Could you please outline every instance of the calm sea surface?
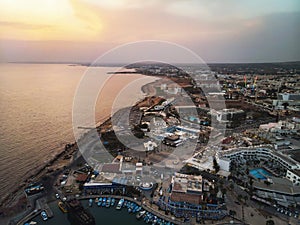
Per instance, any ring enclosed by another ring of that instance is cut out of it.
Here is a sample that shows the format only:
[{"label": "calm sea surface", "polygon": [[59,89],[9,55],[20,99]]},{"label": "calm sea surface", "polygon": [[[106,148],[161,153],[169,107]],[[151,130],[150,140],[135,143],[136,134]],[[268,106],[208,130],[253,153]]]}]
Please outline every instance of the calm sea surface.
[{"label": "calm sea surface", "polygon": [[[39,167],[45,163],[57,153],[62,150],[65,144],[74,141],[74,137],[72,127],[72,109],[73,99],[77,87],[87,68],[83,66],[71,66],[63,64],[0,64],[0,171],[0,200],[15,187],[18,186],[25,177],[33,173],[35,169]],[[95,119],[98,122],[106,118],[110,113],[114,94],[118,93],[124,84],[142,77],[142,75],[132,74],[130,75],[117,75],[113,77],[112,81],[105,86],[105,90],[101,92],[102,98],[102,106],[97,106]],[[108,77],[107,72],[116,69],[111,67],[98,67],[93,69],[93,73],[104,80]]]}]

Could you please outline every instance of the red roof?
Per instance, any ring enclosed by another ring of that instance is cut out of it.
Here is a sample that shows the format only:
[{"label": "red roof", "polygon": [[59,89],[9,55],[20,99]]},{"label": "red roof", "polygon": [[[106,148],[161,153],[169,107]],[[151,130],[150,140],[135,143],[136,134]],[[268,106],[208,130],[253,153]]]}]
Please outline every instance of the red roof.
[{"label": "red roof", "polygon": [[79,174],[76,179],[76,181],[81,182],[85,182],[87,180],[88,176],[87,174]]}]

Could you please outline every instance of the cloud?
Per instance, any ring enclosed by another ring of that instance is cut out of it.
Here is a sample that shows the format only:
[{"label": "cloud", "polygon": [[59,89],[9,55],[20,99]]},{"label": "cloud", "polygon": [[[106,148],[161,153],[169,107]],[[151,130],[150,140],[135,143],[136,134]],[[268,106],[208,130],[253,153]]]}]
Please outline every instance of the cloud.
[{"label": "cloud", "polygon": [[78,18],[87,28],[93,30],[94,32],[98,32],[101,30],[102,26],[102,20],[101,18],[99,9],[97,9],[93,8],[93,6],[89,4],[83,4],[83,2],[78,0],[70,0],[70,3],[73,10],[74,16]]},{"label": "cloud", "polygon": [[300,32],[297,28],[300,20],[300,13],[277,13],[259,17],[252,20],[245,21],[246,25],[243,29],[233,35],[225,37],[223,36],[216,39],[205,42],[205,44],[201,43],[197,43],[194,41],[188,41],[184,43],[189,47],[194,50],[207,61],[222,62],[249,62],[296,61],[300,60],[300,48],[299,44],[300,36]]},{"label": "cloud", "polygon": [[33,24],[18,22],[1,21],[0,22],[0,27],[11,27],[19,29],[30,29],[28,30],[37,29],[46,29],[55,27],[53,25],[37,24]]},{"label": "cloud", "polygon": [[[26,58],[33,58],[40,54],[40,48],[50,53],[44,56],[53,59],[56,54],[60,58],[82,61],[90,60],[109,49],[128,42],[153,39],[174,42],[187,46],[208,61],[254,61],[291,60],[300,59],[298,43],[299,37],[298,25],[299,15],[298,8],[293,9],[297,2],[288,0],[285,6],[280,7],[282,3],[275,0],[273,5],[266,5],[262,2],[260,7],[251,2],[226,0],[222,1],[200,0],[167,0],[163,1],[151,0],[143,2],[135,0],[125,0],[111,1],[81,0],[71,0],[68,11],[73,12],[61,21],[55,21],[47,25],[32,23],[4,21],[0,22],[0,27],[4,27],[8,30],[2,38],[2,45],[6,53],[11,49]],[[25,40],[17,46],[26,45],[26,55],[17,50],[9,40],[14,39]],[[60,55],[64,48],[66,50],[64,56]],[[8,58],[14,57],[12,53],[3,57],[9,56]],[[47,30],[43,33],[36,32],[39,30]],[[29,40],[41,40],[34,43]],[[13,27],[13,32],[7,29]]]},{"label": "cloud", "polygon": [[[97,37],[99,41],[113,41],[116,43],[121,43],[144,39],[160,39],[172,41],[179,41],[188,38],[208,39],[213,38],[213,35],[226,35],[233,32],[241,26],[243,26],[242,21],[235,21],[235,23],[227,23],[224,21],[208,21],[197,18],[188,17],[172,13],[165,9],[169,6],[165,3],[158,5],[157,1],[149,1],[149,7],[132,7],[130,3],[128,7],[122,8],[107,8],[100,4],[96,4],[92,6],[85,4],[80,1],[72,1],[72,3],[75,13],[78,17],[83,18],[81,14],[87,10],[91,14],[97,15],[102,21],[102,31]],[[127,1],[132,2],[136,1]]]}]

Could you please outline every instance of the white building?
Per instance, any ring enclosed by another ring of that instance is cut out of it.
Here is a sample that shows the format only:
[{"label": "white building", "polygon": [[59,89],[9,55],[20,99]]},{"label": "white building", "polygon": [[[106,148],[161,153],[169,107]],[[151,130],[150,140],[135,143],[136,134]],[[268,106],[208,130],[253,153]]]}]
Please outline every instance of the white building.
[{"label": "white building", "polygon": [[298,93],[280,93],[279,95],[278,93],[278,98],[277,100],[273,100],[273,105],[275,108],[276,109],[285,109],[285,107],[288,109],[299,109],[300,105],[300,94]]},{"label": "white building", "polygon": [[223,171],[229,172],[230,168],[230,160],[226,158],[224,158],[218,159],[217,157],[217,161],[220,167],[220,170],[225,170]]},{"label": "white building", "polygon": [[261,130],[273,133],[286,134],[296,133],[300,126],[296,122],[292,121],[287,121],[287,120],[285,121],[280,121],[276,123],[261,124],[259,128]]},{"label": "white building", "polygon": [[279,165],[283,168],[287,170],[291,170],[300,169],[300,163],[293,159],[288,156],[278,152],[273,149],[273,146],[269,145],[260,145],[262,146],[252,147],[244,147],[236,148],[228,150],[225,150],[221,152],[219,158],[221,159],[226,158],[230,160],[252,160],[256,159],[260,160],[271,161]]},{"label": "white building", "polygon": [[153,151],[157,146],[157,144],[155,142],[149,141],[144,143],[144,148],[145,146],[146,151]]},{"label": "white building", "polygon": [[292,181],[294,185],[300,185],[300,170],[287,170],[287,173],[286,178],[287,178],[291,181]]}]

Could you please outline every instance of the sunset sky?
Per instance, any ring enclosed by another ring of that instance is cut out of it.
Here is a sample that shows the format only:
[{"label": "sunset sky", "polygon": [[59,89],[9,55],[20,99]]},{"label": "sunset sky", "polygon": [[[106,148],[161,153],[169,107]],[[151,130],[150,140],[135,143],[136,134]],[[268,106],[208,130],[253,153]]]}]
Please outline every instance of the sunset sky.
[{"label": "sunset sky", "polygon": [[131,42],[145,40],[160,40],[174,42],[189,48],[195,52],[207,62],[245,62],[290,61],[300,60],[300,33],[299,29],[300,13],[300,1],[296,0],[208,0],[62,0],[0,0],[0,62],[17,61],[87,62],[93,60],[105,52],[119,45]]}]

